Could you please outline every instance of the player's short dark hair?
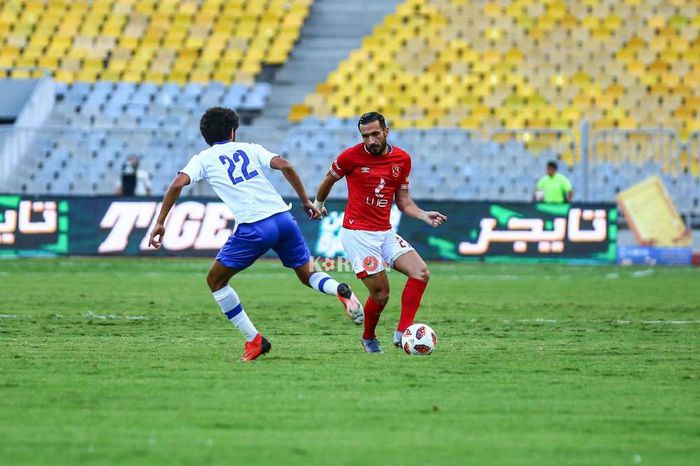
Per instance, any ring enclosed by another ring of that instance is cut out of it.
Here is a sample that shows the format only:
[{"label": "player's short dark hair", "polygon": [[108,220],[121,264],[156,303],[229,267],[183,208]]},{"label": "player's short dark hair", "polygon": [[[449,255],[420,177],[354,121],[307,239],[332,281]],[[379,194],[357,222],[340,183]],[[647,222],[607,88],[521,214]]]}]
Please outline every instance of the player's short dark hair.
[{"label": "player's short dark hair", "polygon": [[554,170],[558,170],[558,165],[556,161],[552,160],[551,160],[547,162],[547,167],[549,168],[553,168]]},{"label": "player's short dark hair", "polygon": [[218,142],[229,141],[231,138],[231,132],[237,130],[239,123],[239,118],[234,110],[222,107],[212,107],[205,112],[200,121],[200,132],[207,143],[211,146]]},{"label": "player's short dark hair", "polygon": [[382,129],[387,128],[386,124],[385,117],[381,114],[377,112],[368,112],[363,114],[360,118],[358,122],[358,130],[361,125],[365,125],[370,123],[374,121],[378,121]]}]

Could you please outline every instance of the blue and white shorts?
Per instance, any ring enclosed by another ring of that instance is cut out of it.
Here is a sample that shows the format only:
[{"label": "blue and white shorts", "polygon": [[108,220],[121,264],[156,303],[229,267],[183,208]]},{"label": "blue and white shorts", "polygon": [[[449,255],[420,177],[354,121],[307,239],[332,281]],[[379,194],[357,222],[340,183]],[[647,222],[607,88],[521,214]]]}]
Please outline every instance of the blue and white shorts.
[{"label": "blue and white shorts", "polygon": [[294,269],[308,263],[312,257],[298,225],[292,215],[288,212],[281,212],[254,223],[239,224],[234,234],[232,234],[217,255],[216,260],[226,267],[242,270],[250,266],[270,249],[275,251],[285,267]]}]

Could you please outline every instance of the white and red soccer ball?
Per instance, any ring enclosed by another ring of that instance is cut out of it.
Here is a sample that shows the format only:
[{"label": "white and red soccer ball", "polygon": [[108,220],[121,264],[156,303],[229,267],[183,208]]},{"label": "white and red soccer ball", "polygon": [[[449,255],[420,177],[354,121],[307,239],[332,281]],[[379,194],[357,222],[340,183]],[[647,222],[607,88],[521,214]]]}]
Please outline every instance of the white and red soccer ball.
[{"label": "white and red soccer ball", "polygon": [[401,340],[401,344],[405,352],[410,355],[428,355],[432,353],[436,345],[437,341],[436,334],[432,328],[425,324],[416,323],[410,326],[405,331]]}]

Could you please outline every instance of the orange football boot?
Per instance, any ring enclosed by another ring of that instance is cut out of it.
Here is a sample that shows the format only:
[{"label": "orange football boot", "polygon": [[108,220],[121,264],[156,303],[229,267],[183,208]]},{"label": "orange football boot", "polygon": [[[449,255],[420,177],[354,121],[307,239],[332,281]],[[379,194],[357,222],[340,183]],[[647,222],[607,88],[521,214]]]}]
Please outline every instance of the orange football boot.
[{"label": "orange football boot", "polygon": [[241,361],[251,361],[259,357],[260,355],[268,353],[271,349],[271,343],[259,333],[258,333],[252,341],[245,343],[243,356],[241,357]]}]

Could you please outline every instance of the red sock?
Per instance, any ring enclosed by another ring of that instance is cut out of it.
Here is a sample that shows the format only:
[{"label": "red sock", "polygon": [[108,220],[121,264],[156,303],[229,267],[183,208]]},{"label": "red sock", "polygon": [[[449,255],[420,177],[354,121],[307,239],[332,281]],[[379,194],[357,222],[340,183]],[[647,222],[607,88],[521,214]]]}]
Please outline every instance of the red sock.
[{"label": "red sock", "polygon": [[400,317],[397,329],[397,331],[403,332],[407,328],[413,323],[416,314],[420,305],[421,299],[427,285],[427,282],[414,278],[408,278],[402,294],[402,300]]},{"label": "red sock", "polygon": [[379,320],[380,315],[384,308],[384,306],[377,303],[369,296],[364,307],[364,328],[363,339],[371,339],[376,338],[375,330]]}]

